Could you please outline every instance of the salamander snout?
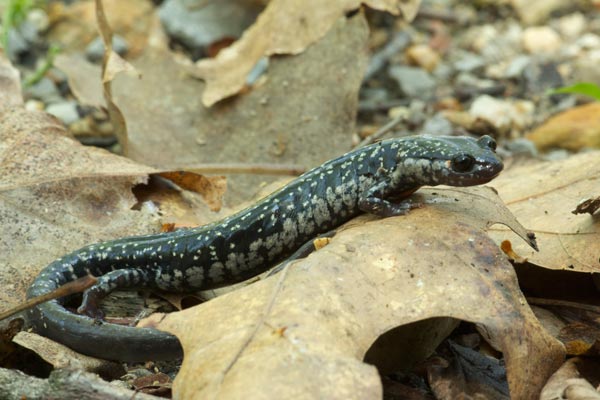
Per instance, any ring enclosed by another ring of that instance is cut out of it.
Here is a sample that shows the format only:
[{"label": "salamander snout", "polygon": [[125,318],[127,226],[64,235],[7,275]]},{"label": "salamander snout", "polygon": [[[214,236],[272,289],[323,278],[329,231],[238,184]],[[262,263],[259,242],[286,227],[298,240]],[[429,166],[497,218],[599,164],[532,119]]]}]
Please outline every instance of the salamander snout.
[{"label": "salamander snout", "polygon": [[459,186],[465,186],[476,185],[488,182],[497,176],[503,170],[503,163],[495,151],[497,146],[495,140],[491,137],[486,135],[477,139],[465,138],[455,138],[457,145],[454,153],[446,160],[445,165],[447,171],[445,178],[448,184]]}]

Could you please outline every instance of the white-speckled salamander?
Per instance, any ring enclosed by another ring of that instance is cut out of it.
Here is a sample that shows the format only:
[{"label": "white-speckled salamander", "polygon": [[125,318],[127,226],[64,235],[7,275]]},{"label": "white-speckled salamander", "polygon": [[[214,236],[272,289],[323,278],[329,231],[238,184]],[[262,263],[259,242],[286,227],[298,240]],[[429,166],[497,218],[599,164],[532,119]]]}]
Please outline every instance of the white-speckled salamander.
[{"label": "white-speckled salamander", "polygon": [[68,282],[88,274],[99,277],[99,283],[86,291],[80,311],[83,315],[70,312],[62,306],[63,300],[50,301],[29,310],[29,318],[36,331],[83,353],[102,358],[126,361],[172,359],[181,355],[180,344],[174,336],[151,328],[138,328],[106,323],[100,319],[97,307],[98,301],[117,288],[147,287],[177,292],[187,292],[218,287],[242,281],[265,271],[284,259],[317,234],[329,231],[362,212],[385,216],[405,214],[410,208],[410,204],[388,200],[405,198],[422,186],[448,185],[467,186],[486,183],[499,174],[504,166],[495,153],[496,143],[488,135],[480,138],[415,136],[383,141],[348,153],[311,170],[251,207],[210,225],[154,235],[125,238],[86,246],[55,261],[41,271],[28,290],[28,297],[42,295]]}]

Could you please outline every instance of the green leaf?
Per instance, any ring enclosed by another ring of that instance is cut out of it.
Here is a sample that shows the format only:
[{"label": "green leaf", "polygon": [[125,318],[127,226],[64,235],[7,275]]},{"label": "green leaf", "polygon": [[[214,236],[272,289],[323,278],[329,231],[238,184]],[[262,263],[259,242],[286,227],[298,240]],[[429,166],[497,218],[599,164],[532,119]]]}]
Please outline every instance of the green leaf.
[{"label": "green leaf", "polygon": [[548,95],[557,94],[579,94],[589,96],[597,100],[600,100],[600,87],[594,83],[584,82],[580,82],[571,86],[563,87],[548,91]]}]

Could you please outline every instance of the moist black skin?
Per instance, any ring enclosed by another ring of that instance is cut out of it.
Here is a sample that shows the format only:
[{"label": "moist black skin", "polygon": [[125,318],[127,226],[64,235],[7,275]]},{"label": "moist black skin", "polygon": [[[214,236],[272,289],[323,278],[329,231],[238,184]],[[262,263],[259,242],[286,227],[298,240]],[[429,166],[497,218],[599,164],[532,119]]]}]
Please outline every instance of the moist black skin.
[{"label": "moist black skin", "polygon": [[410,204],[389,201],[405,198],[422,186],[448,185],[457,186],[471,186],[488,182],[500,173],[504,165],[495,153],[496,144],[489,135],[480,138],[415,136],[388,140],[349,152],[307,172],[281,189],[248,208],[220,221],[201,227],[153,235],[124,238],[86,246],[55,261],[42,270],[28,290],[28,298],[45,294],[68,282],[89,274],[99,277],[99,283],[86,291],[80,311],[83,315],[68,312],[62,305],[62,300],[49,301],[30,310],[28,316],[35,330],[82,353],[102,358],[124,361],[137,361],[175,359],[181,356],[181,346],[175,336],[153,329],[121,326],[102,322],[97,303],[115,288],[153,288],[176,292],[188,292],[219,287],[239,282],[264,272],[283,260],[315,235],[327,232],[364,211],[384,217],[404,214],[410,210]]}]

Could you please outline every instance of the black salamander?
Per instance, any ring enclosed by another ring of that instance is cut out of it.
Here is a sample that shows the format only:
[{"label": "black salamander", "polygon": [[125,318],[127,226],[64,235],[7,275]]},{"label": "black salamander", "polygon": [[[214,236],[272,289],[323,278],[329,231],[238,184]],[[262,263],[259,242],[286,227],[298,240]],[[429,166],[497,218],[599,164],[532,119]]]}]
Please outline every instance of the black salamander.
[{"label": "black salamander", "polygon": [[86,291],[78,314],[65,310],[62,300],[49,301],[30,310],[28,315],[35,330],[82,353],[102,358],[125,361],[137,361],[171,359],[181,356],[181,346],[175,336],[150,328],[136,328],[103,322],[97,305],[99,301],[114,289],[143,287],[175,292],[187,292],[219,287],[242,281],[265,271],[284,259],[317,234],[329,231],[364,211],[384,217],[405,214],[411,207],[411,203],[388,201],[405,198],[422,186],[448,185],[468,186],[486,183],[498,175],[504,166],[495,153],[496,144],[489,135],[480,138],[415,136],[388,140],[355,150],[313,169],[252,206],[220,221],[202,227],[146,236],[124,238],[86,246],[55,261],[42,270],[28,290],[28,298],[47,293],[68,282],[88,274],[99,277],[98,283]]}]

